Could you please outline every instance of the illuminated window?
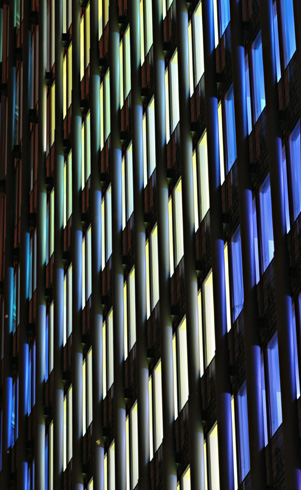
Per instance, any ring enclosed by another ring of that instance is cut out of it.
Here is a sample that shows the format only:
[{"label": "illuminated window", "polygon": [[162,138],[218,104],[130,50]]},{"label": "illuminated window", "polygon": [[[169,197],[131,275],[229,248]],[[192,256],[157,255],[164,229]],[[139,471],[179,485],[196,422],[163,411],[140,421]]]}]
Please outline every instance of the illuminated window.
[{"label": "illuminated window", "polygon": [[147,138],[148,160],[148,178],[152,175],[156,165],[155,144],[155,119],[154,100],[154,96],[150,102],[147,108]]},{"label": "illuminated window", "polygon": [[262,268],[264,272],[271,261],[274,255],[274,241],[273,232],[272,209],[271,195],[270,184],[270,180],[268,175],[261,187],[259,196],[260,198],[260,206],[261,228],[261,252]]},{"label": "illuminated window", "polygon": [[186,318],[184,318],[177,330],[177,337],[178,359],[178,377],[179,399],[179,411],[183,408],[188,399],[189,392],[188,387],[188,360],[187,343],[187,339]]},{"label": "illuminated window", "polygon": [[252,46],[252,53],[253,75],[253,93],[254,97],[253,101],[254,105],[254,117],[255,123],[263,110],[265,106],[265,93],[264,80],[263,59],[262,48],[261,33],[259,33],[256,38]]},{"label": "illuminated window", "polygon": [[267,352],[268,358],[268,368],[269,390],[269,402],[270,424],[271,435],[273,435],[276,431],[282,422],[282,416],[281,393],[280,378],[279,363],[278,344],[277,335],[275,334],[270,342],[268,346]]},{"label": "illuminated window", "polygon": [[154,450],[156,451],[160,445],[162,441],[163,437],[163,423],[162,400],[162,388],[161,365],[161,361],[159,361],[153,372],[153,383],[154,405]]},{"label": "illuminated window", "polygon": [[173,201],[174,205],[173,209],[174,215],[174,227],[175,259],[175,266],[177,266],[183,256],[184,251],[183,234],[183,221],[182,198],[182,182],[180,178],[173,192]]},{"label": "illuminated window", "polygon": [[294,13],[293,0],[280,0],[281,16],[280,16],[282,24],[282,33],[284,52],[284,63],[286,67],[293,55],[296,49],[295,26],[294,17]]},{"label": "illuminated window", "polygon": [[200,218],[202,221],[206,214],[209,209],[209,188],[208,165],[207,138],[207,133],[206,131],[197,145],[198,167],[198,186],[200,193],[200,207],[201,211],[200,214]]},{"label": "illuminated window", "polygon": [[131,445],[131,488],[134,489],[138,482],[139,469],[138,466],[138,453],[139,455],[138,448],[138,414],[137,403],[136,401],[130,412],[131,438],[130,437]]},{"label": "illuminated window", "polygon": [[222,185],[226,177],[225,176],[224,155],[223,131],[223,126],[222,109],[222,105],[220,102],[218,105],[218,118],[219,138],[219,147],[220,167],[220,179]]},{"label": "illuminated window", "polygon": [[236,132],[235,121],[234,100],[233,87],[231,86],[226,95],[224,103],[225,107],[226,131],[226,145],[227,167],[227,171],[228,173],[237,157],[236,146]]},{"label": "illuminated window", "polygon": [[243,481],[245,477],[248,473],[250,469],[249,439],[248,420],[247,395],[246,382],[244,382],[239,391],[237,395],[238,416],[239,434],[239,451],[240,473],[240,481]]},{"label": "illuminated window", "polygon": [[151,233],[150,237],[151,265],[151,304],[152,310],[159,300],[159,271],[158,266],[159,262],[158,251],[158,230],[156,225]]},{"label": "illuminated window", "polygon": [[214,312],[213,289],[213,276],[211,270],[208,275],[203,284],[202,291],[203,302],[205,331],[205,346],[206,344],[205,359],[206,367],[209,365],[215,354],[215,341]]},{"label": "illuminated window", "polygon": [[216,470],[219,468],[218,441],[218,428],[216,422],[212,429],[209,433],[207,438],[208,448],[209,469],[210,485],[211,490],[220,489],[219,471]]},{"label": "illuminated window", "polygon": [[194,85],[196,86],[200,80],[204,72],[204,58],[203,35],[203,29],[202,8],[202,4],[200,0],[194,12],[192,17],[193,33],[193,43],[194,65]]},{"label": "illuminated window", "polygon": [[133,163],[132,148],[132,144],[131,142],[126,152],[126,216],[127,220],[129,219],[133,212],[134,207],[133,196]]},{"label": "illuminated window", "polygon": [[300,144],[301,143],[300,136],[300,121],[298,121],[289,138],[290,163],[292,191],[294,221],[301,212],[301,168],[300,163],[301,159]]},{"label": "illuminated window", "polygon": [[232,306],[233,320],[235,321],[241,311],[243,307],[244,297],[243,279],[242,260],[241,243],[240,228],[238,228],[235,233],[231,241],[232,267]]},{"label": "illuminated window", "polygon": [[178,54],[176,50],[169,64],[170,82],[170,91],[171,99],[170,103],[171,111],[171,132],[172,134],[177,125],[179,121],[179,95],[178,72]]}]

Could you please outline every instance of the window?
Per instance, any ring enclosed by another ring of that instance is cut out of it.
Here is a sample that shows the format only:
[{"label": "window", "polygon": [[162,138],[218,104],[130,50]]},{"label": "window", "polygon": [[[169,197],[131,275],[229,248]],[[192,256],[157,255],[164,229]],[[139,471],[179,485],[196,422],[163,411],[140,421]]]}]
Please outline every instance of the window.
[{"label": "window", "polygon": [[280,80],[281,76],[280,55],[279,45],[278,24],[277,8],[276,1],[274,1],[273,6],[273,30],[274,36],[275,56],[276,64],[277,82]]},{"label": "window", "polygon": [[288,233],[290,230],[290,219],[289,208],[288,187],[287,171],[286,160],[285,147],[283,147],[282,150],[282,172],[281,176],[282,180],[283,194],[284,199],[283,200],[284,209],[285,221],[286,232]]},{"label": "window", "polygon": [[289,138],[290,165],[291,175],[292,192],[293,204],[293,215],[295,220],[301,211],[301,167],[300,163],[301,159],[300,144],[301,144],[300,137],[300,121],[298,121]]},{"label": "window", "polygon": [[174,232],[175,254],[175,266],[177,266],[183,256],[184,251],[183,234],[183,221],[182,198],[182,183],[180,179],[174,189],[173,194],[173,200],[174,204],[173,209]]},{"label": "window", "polygon": [[223,126],[222,109],[222,105],[223,104],[219,103],[218,108],[218,118],[219,138],[219,146],[220,166],[220,179],[221,185],[222,185],[225,179],[224,155],[223,131]]},{"label": "window", "polygon": [[176,50],[169,64],[170,82],[169,86],[171,95],[170,103],[171,111],[171,134],[174,131],[179,121],[179,96],[178,73],[178,54]]},{"label": "window", "polygon": [[265,94],[264,79],[263,60],[262,47],[261,34],[260,31],[252,46],[252,54],[253,76],[253,92],[254,98],[253,102],[254,116],[254,121],[255,123],[263,110],[265,106]]},{"label": "window", "polygon": [[154,96],[150,102],[147,108],[147,139],[148,159],[147,157],[148,163],[148,178],[152,175],[156,165],[155,154],[155,119],[154,100]]},{"label": "window", "polygon": [[243,307],[244,297],[243,278],[242,261],[241,248],[241,244],[240,227],[238,227],[231,241],[232,268],[232,310],[233,320],[235,321],[241,311]]},{"label": "window", "polygon": [[212,490],[220,489],[219,471],[217,470],[219,467],[218,443],[218,428],[216,422],[211,431],[209,432],[207,440],[208,440],[209,458],[209,470],[210,484],[209,488]]},{"label": "window", "polygon": [[153,383],[154,405],[154,450],[156,451],[160,445],[162,441],[163,437],[163,423],[162,400],[162,386],[161,365],[161,361],[159,361],[153,372]]},{"label": "window", "polygon": [[153,310],[159,300],[159,273],[158,266],[159,262],[158,251],[158,230],[156,225],[151,233],[150,238],[150,256],[151,262],[150,260],[151,282],[151,307]]},{"label": "window", "polygon": [[257,219],[256,202],[255,198],[253,198],[252,205],[252,218],[253,230],[254,248],[255,268],[256,285],[257,284],[258,284],[260,278],[259,267],[259,260],[258,239]]},{"label": "window", "polygon": [[249,439],[248,420],[247,399],[247,395],[246,382],[244,382],[237,395],[238,416],[239,428],[239,450],[240,472],[240,482],[244,480],[250,469]]},{"label": "window", "polygon": [[268,346],[267,352],[268,360],[268,369],[269,391],[269,403],[270,425],[271,435],[273,435],[278,428],[282,422],[281,392],[280,381],[279,363],[277,334],[275,334]]},{"label": "window", "polygon": [[220,34],[221,38],[223,34],[230,21],[230,9],[229,0],[219,0],[219,24],[220,30],[219,28]]},{"label": "window", "polygon": [[236,136],[235,119],[234,100],[233,87],[232,84],[226,95],[224,103],[225,108],[226,130],[226,159],[227,171],[228,173],[237,157],[236,146]]},{"label": "window", "polygon": [[203,35],[203,31],[202,8],[202,4],[200,0],[192,16],[193,35],[192,36],[193,47],[194,73],[194,87],[198,84],[204,72],[204,58]]},{"label": "window", "polygon": [[203,302],[203,307],[204,315],[203,315],[205,326],[205,343],[206,347],[205,354],[205,359],[206,367],[209,365],[215,354],[215,342],[214,311],[213,288],[213,275],[211,270],[208,275],[203,284],[202,290]]},{"label": "window", "polygon": [[296,49],[295,29],[294,18],[294,13],[293,0],[280,0],[281,11],[282,33],[284,52],[284,63],[286,67],[293,55]]},{"label": "window", "polygon": [[207,138],[207,132],[205,132],[198,144],[197,147],[198,171],[198,186],[200,194],[200,218],[202,221],[206,214],[209,209],[209,188],[208,165]]},{"label": "window", "polygon": [[269,175],[265,180],[260,190],[260,207],[261,229],[261,257],[262,267],[263,273],[271,261],[274,255],[274,242],[273,233],[272,210],[271,196]]},{"label": "window", "polygon": [[188,387],[188,360],[187,343],[187,339],[186,318],[184,318],[177,330],[177,336],[178,364],[177,362],[178,370],[178,378],[179,400],[179,411],[183,408],[188,399],[189,392]]}]

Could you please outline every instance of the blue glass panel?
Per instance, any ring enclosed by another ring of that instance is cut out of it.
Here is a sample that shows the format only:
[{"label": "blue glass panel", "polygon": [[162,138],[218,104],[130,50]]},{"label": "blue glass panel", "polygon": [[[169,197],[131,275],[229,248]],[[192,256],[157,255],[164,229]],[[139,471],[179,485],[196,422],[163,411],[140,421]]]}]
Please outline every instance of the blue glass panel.
[{"label": "blue glass panel", "polygon": [[283,202],[284,208],[285,222],[286,230],[287,234],[290,230],[290,224],[289,205],[288,190],[287,171],[286,162],[285,147],[283,147],[282,152],[282,178],[283,194],[284,198]]},{"label": "blue glass panel", "polygon": [[232,300],[232,304],[233,320],[235,321],[241,311],[243,307],[244,298],[243,277],[242,264],[241,247],[241,243],[240,228],[238,228],[231,241],[232,263],[232,293],[233,291]]},{"label": "blue glass panel", "polygon": [[261,33],[259,33],[256,39],[253,44],[252,49],[253,76],[254,105],[254,117],[256,122],[261,113],[265,106],[265,95],[264,80],[263,59],[262,48]]},{"label": "blue glass panel", "polygon": [[281,16],[283,37],[284,59],[285,67],[286,67],[293,55],[296,49],[295,30],[294,17],[293,0],[280,0],[281,6]]},{"label": "blue glass panel", "polygon": [[45,357],[44,355],[45,361],[45,381],[49,380],[48,379],[49,365],[49,315],[47,315],[46,318],[45,338]]},{"label": "blue glass panel", "polygon": [[293,208],[294,218],[295,220],[301,211],[301,166],[300,139],[300,121],[298,121],[289,139],[290,155],[291,178],[293,199]]},{"label": "blue glass panel", "polygon": [[269,403],[270,421],[270,425],[271,435],[273,435],[278,428],[282,421],[281,393],[279,365],[278,346],[277,334],[275,334],[268,346],[268,360],[269,382]]},{"label": "blue glass panel", "polygon": [[254,248],[255,269],[256,280],[256,284],[258,284],[260,278],[259,265],[259,259],[258,242],[258,238],[257,219],[256,202],[255,197],[252,202],[252,214],[253,228]]},{"label": "blue glass panel", "polygon": [[250,81],[249,66],[248,55],[246,55],[245,58],[245,71],[246,79],[245,77],[246,83],[245,89],[246,91],[247,111],[248,134],[250,134],[252,130],[252,115],[251,104],[250,85]]},{"label": "blue glass panel", "polygon": [[230,19],[230,9],[229,0],[219,0],[219,13],[220,33],[220,37],[222,36],[225,30],[229,23]]},{"label": "blue glass panel", "polygon": [[249,439],[248,422],[247,401],[247,397],[246,382],[244,382],[240,390],[239,390],[237,399],[238,405],[239,429],[239,451],[240,473],[240,481],[244,480],[250,469]]},{"label": "blue glass panel", "polygon": [[262,394],[263,414],[264,434],[264,445],[267,446],[268,442],[268,434],[267,415],[267,408],[266,399],[267,401],[266,394],[265,378],[264,365],[264,357],[262,352],[261,354],[261,384]]},{"label": "blue glass panel", "polygon": [[279,47],[279,39],[278,28],[277,9],[276,2],[274,2],[273,5],[273,26],[274,40],[275,52],[276,64],[277,82],[280,80],[281,76],[280,54]]},{"label": "blue glass panel", "polygon": [[16,404],[15,396],[16,386],[15,382],[14,380],[12,387],[12,403],[11,422],[11,446],[13,446],[15,441],[15,435],[16,417],[16,408],[15,410]]},{"label": "blue glass panel", "polygon": [[261,250],[262,268],[264,272],[271,261],[274,255],[274,242],[273,233],[272,210],[271,196],[270,185],[270,180],[268,175],[261,188],[260,193],[260,206],[261,228]]},{"label": "blue glass panel", "polygon": [[235,117],[234,102],[233,87],[231,86],[225,98],[225,103],[226,125],[226,137],[227,159],[227,171],[228,173],[237,157],[236,144],[236,138]]}]

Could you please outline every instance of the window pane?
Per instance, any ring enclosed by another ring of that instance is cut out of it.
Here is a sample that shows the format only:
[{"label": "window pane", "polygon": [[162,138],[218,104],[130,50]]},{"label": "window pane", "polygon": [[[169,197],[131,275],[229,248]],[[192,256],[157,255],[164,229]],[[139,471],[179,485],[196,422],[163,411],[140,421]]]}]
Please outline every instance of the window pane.
[{"label": "window pane", "polygon": [[216,490],[220,489],[219,473],[218,469],[219,467],[218,444],[218,434],[217,425],[216,423],[208,436],[209,449],[209,453],[210,477],[211,487],[210,485],[211,490]]},{"label": "window pane", "polygon": [[235,233],[231,241],[232,263],[232,306],[233,320],[235,321],[241,311],[243,307],[244,297],[243,281],[242,260],[241,249],[241,245],[240,226]]},{"label": "window pane", "polygon": [[227,171],[228,173],[237,157],[236,146],[236,136],[235,119],[234,102],[233,87],[231,86],[225,98],[225,104],[226,126],[226,133],[227,163]]},{"label": "window pane", "polygon": [[254,104],[254,117],[256,122],[261,113],[265,106],[265,95],[264,80],[263,61],[262,48],[261,33],[259,33],[252,47],[253,78]]},{"label": "window pane", "polygon": [[193,14],[192,20],[193,24],[193,47],[194,63],[194,67],[195,87],[200,80],[200,79],[204,72],[204,61],[203,38],[203,33],[202,10],[202,4],[200,1]]},{"label": "window pane", "polygon": [[209,209],[209,188],[208,167],[208,163],[207,140],[207,134],[206,131],[197,146],[198,156],[198,165],[199,169],[198,174],[199,183],[198,187],[201,195],[201,216],[200,218],[202,221],[206,214]]},{"label": "window pane", "polygon": [[206,350],[205,355],[206,357],[205,362],[207,367],[213,358],[215,354],[215,339],[214,316],[213,289],[213,276],[211,270],[203,284],[203,296],[204,302],[203,306],[204,308],[205,330]]},{"label": "window pane", "polygon": [[238,393],[237,400],[238,409],[239,427],[239,446],[240,452],[239,456],[240,462],[240,481],[242,481],[250,470],[249,440],[248,421],[247,401],[247,397],[246,382],[244,382]]},{"label": "window pane", "polygon": [[220,37],[222,36],[230,20],[230,9],[229,0],[219,0],[219,11],[220,31]]},{"label": "window pane", "polygon": [[278,428],[282,421],[281,393],[280,380],[279,363],[278,348],[278,344],[277,335],[275,334],[268,346],[268,360],[269,382],[269,397],[270,425],[271,435],[273,435]]},{"label": "window pane", "polygon": [[298,122],[289,138],[290,157],[291,177],[292,188],[293,200],[293,206],[294,218],[295,220],[301,211],[301,169],[300,160],[301,156],[300,147],[300,120]]},{"label": "window pane", "polygon": [[284,58],[285,67],[286,67],[294,53],[296,49],[295,30],[294,19],[294,15],[293,0],[280,0],[281,8],[282,31],[283,33]]},{"label": "window pane", "polygon": [[261,188],[260,193],[260,205],[261,227],[261,244],[262,250],[261,249],[262,268],[264,272],[271,261],[274,255],[274,241],[273,234],[272,211],[271,195],[270,186],[270,180],[268,175],[265,181]]}]

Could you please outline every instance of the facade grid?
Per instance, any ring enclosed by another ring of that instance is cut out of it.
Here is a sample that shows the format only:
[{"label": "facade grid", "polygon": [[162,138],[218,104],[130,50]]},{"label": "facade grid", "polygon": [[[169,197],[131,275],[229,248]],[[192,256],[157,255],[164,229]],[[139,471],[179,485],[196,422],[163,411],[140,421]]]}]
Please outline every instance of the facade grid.
[{"label": "facade grid", "polygon": [[300,442],[301,278],[301,2],[295,0],[0,0],[0,375],[0,488],[24,490],[161,490],[263,490],[267,488],[301,490]]}]

